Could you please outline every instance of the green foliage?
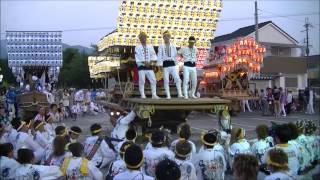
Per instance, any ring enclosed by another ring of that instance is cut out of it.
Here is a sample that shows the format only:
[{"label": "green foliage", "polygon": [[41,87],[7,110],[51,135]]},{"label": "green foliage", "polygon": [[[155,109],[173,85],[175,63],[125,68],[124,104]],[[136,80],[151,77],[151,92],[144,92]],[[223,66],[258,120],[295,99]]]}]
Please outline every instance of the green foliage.
[{"label": "green foliage", "polygon": [[0,59],[0,69],[1,67],[0,74],[4,75],[3,76],[3,79],[1,85],[1,89],[2,87],[7,88],[9,84],[16,85],[16,79],[13,74],[11,70],[8,66],[8,60],[6,59]]},{"label": "green foliage", "polygon": [[81,53],[76,49],[71,48],[67,48],[63,53],[63,66],[60,72],[59,77],[59,82],[58,82],[60,87],[67,87],[86,88],[90,88],[91,84],[90,76],[89,72],[88,63],[88,55],[83,52]]}]

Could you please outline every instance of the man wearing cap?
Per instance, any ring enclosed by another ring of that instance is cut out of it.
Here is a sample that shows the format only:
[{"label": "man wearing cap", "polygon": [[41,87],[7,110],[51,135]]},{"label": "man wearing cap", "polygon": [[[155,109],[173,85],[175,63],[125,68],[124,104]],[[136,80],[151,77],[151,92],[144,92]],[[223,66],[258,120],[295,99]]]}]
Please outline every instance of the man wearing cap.
[{"label": "man wearing cap", "polygon": [[181,87],[181,80],[179,76],[179,74],[176,67],[177,63],[176,57],[177,55],[177,51],[176,46],[171,43],[170,42],[171,35],[169,31],[165,31],[163,34],[164,44],[159,46],[158,53],[158,65],[163,68],[164,77],[163,75],[164,82],[164,86],[167,98],[167,99],[171,99],[169,84],[169,78],[170,74],[171,74],[173,78],[176,85],[178,96],[180,98],[184,96],[182,96]]},{"label": "man wearing cap", "polygon": [[102,136],[102,128],[100,124],[94,123],[90,128],[92,136],[87,138],[84,144],[84,152],[88,160],[89,160],[95,164],[97,168],[102,168],[106,166],[108,164],[115,159],[115,154],[113,150],[111,149]]},{"label": "man wearing cap", "polygon": [[184,58],[184,62],[183,75],[184,76],[183,83],[183,88],[184,98],[187,99],[188,99],[189,79],[191,75],[191,98],[197,98],[195,94],[196,93],[197,79],[196,61],[197,59],[197,48],[193,45],[195,45],[196,40],[194,36],[190,36],[192,37],[189,37],[189,43],[188,47],[185,47],[179,50],[178,54],[182,56]]},{"label": "man wearing cap", "polygon": [[209,131],[201,136],[201,140],[205,149],[195,155],[192,161],[195,166],[198,179],[198,180],[207,179],[224,179],[224,177],[226,169],[226,161],[224,156],[220,151],[216,151],[214,148],[215,144],[216,144],[217,138],[216,134],[212,131]]},{"label": "man wearing cap", "polygon": [[139,34],[139,39],[141,43],[141,44],[135,47],[135,58],[138,69],[139,81],[139,90],[141,97],[141,98],[145,99],[146,97],[144,92],[145,78],[147,77],[150,83],[152,94],[152,98],[155,99],[159,99],[156,92],[156,83],[157,83],[154,71],[153,72],[152,65],[157,61],[157,57],[154,49],[152,45],[148,45],[147,42],[147,35],[144,31]]},{"label": "man wearing cap", "polygon": [[150,140],[152,147],[148,147],[150,148],[144,150],[143,153],[145,156],[144,171],[145,171],[147,175],[154,177],[155,177],[155,168],[158,163],[162,160],[165,159],[169,159],[173,160],[174,158],[174,153],[165,146],[165,144],[166,138],[163,132],[159,130],[156,130],[156,131],[152,133]]}]

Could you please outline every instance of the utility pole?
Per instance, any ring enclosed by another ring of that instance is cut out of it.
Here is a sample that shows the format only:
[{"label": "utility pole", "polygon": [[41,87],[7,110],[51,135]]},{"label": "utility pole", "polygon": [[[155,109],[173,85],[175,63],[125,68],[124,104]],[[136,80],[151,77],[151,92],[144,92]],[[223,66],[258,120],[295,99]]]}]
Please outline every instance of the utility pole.
[{"label": "utility pole", "polygon": [[259,35],[258,28],[259,30],[258,23],[259,23],[258,20],[258,5],[257,0],[255,0],[255,38],[256,42],[259,42]]},{"label": "utility pole", "polygon": [[306,38],[304,42],[306,45],[305,49],[307,65],[307,74],[308,78],[307,80],[307,84],[308,88],[310,86],[309,71],[309,57],[310,51],[309,47],[312,45],[309,45],[309,32],[310,28],[312,28],[313,27],[311,23],[310,25],[309,19],[307,18],[306,17],[304,26],[305,30],[301,32],[306,32]]}]

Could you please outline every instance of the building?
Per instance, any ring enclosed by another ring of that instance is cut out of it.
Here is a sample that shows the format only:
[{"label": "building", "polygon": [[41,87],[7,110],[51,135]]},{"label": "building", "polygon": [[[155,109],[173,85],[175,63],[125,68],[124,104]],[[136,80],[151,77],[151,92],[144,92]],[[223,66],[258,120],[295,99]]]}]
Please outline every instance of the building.
[{"label": "building", "polygon": [[[303,89],[308,86],[307,62],[305,57],[301,57],[301,48],[296,40],[278,26],[271,21],[266,21],[268,22],[259,23],[258,27],[259,37],[259,43],[266,47],[266,51],[263,63],[261,66],[260,76],[252,77],[250,83],[250,89],[263,89],[267,87],[271,87],[276,86],[290,89],[296,92],[300,89]],[[243,27],[231,33],[216,37],[211,41],[213,47],[227,45],[233,42],[238,38],[255,38],[255,25],[250,25],[252,26]]]},{"label": "building", "polygon": [[308,70],[309,86],[314,87],[320,87],[320,70],[319,72],[320,66],[320,55],[312,55],[307,58],[308,65],[307,63]]}]

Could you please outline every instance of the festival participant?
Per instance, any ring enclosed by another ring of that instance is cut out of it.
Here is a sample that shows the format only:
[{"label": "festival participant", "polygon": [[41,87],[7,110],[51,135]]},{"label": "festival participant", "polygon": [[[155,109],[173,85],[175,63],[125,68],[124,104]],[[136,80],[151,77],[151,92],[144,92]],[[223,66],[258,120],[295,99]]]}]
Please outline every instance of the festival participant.
[{"label": "festival participant", "polygon": [[282,149],[276,148],[269,150],[267,154],[267,166],[271,173],[272,174],[264,178],[264,180],[297,180],[297,178],[289,173],[288,162],[288,156]]},{"label": "festival participant", "polygon": [[183,88],[184,98],[187,99],[188,99],[189,95],[188,93],[189,85],[189,80],[191,75],[191,98],[197,98],[195,94],[196,93],[197,79],[196,63],[197,59],[197,48],[193,45],[195,45],[196,41],[195,37],[191,36],[189,39],[188,43],[189,43],[188,47],[185,47],[179,50],[178,53],[180,55],[184,58],[183,77]]},{"label": "festival participant", "polygon": [[55,137],[56,133],[55,135],[55,128],[57,127],[56,124],[53,123],[53,119],[50,115],[46,115],[45,118],[45,122],[46,122],[44,126],[45,130],[51,137]]},{"label": "festival participant", "polygon": [[245,154],[240,154],[235,157],[234,162],[232,166],[233,172],[233,176],[235,180],[257,180],[259,167],[258,162],[258,161],[253,155]]},{"label": "festival participant", "polygon": [[62,174],[58,166],[51,166],[35,165],[34,163],[35,157],[33,151],[29,149],[24,149],[24,148],[18,150],[18,162],[22,165],[16,169],[15,174],[15,179],[19,180],[22,179],[34,180],[35,179],[57,179],[62,177]]},{"label": "festival participant", "polygon": [[191,152],[187,158],[189,160],[191,160],[193,155],[196,153],[196,147],[194,143],[190,140],[189,139],[191,136],[191,129],[190,125],[186,123],[182,123],[178,128],[177,133],[179,136],[179,138],[175,140],[171,143],[170,149],[173,151],[175,151],[175,149],[176,143],[183,139],[189,142],[191,146]]},{"label": "festival participant", "polygon": [[[298,175],[299,166],[299,162],[298,157],[299,151],[296,146],[295,146],[288,144],[288,142],[291,138],[292,133],[291,130],[291,129],[288,124],[283,124],[281,125],[277,125],[274,129],[274,136],[275,147],[273,148],[279,148],[281,149],[287,154],[288,158],[288,165],[290,174],[296,176]],[[267,158],[265,153],[264,160],[264,162],[267,162]]]},{"label": "festival participant", "polygon": [[156,131],[152,133],[150,140],[152,147],[148,148],[143,151],[145,162],[143,167],[147,175],[154,177],[155,177],[155,168],[158,163],[159,162],[164,159],[168,158],[170,159],[174,159],[174,153],[166,147],[165,146],[164,144],[166,140],[166,138],[163,132],[159,130],[156,130]]},{"label": "festival participant", "polygon": [[13,142],[15,139],[17,132],[9,123],[9,125],[5,125],[8,123],[2,124],[4,123],[0,123],[0,144],[6,143]]},{"label": "festival participant", "polygon": [[158,66],[163,67],[163,71],[164,87],[166,93],[167,99],[171,99],[169,83],[169,78],[170,74],[171,74],[173,78],[176,85],[178,95],[178,99],[179,98],[183,97],[181,89],[181,80],[176,66],[177,64],[176,55],[177,57],[177,50],[175,45],[174,45],[170,42],[171,36],[170,32],[166,30],[163,34],[164,44],[159,46],[158,53]]},{"label": "festival participant", "polygon": [[15,88],[12,86],[10,86],[8,91],[5,96],[6,97],[5,99],[7,110],[12,117],[13,118],[15,118],[16,114],[16,109],[15,105],[16,103],[16,99],[17,93],[16,95]]},{"label": "festival participant", "polygon": [[65,148],[67,144],[67,142],[65,138],[61,136],[58,136],[54,138],[52,145],[52,150],[51,148],[46,150],[45,155],[42,161],[42,164],[50,166],[52,165],[61,167],[61,166],[63,162],[66,157],[70,157],[72,156],[70,152],[67,152]]},{"label": "festival participant", "polygon": [[113,178],[118,174],[122,173],[123,172],[127,169],[124,160],[124,155],[125,151],[129,146],[133,144],[133,142],[129,141],[123,142],[119,150],[119,156],[120,158],[116,160],[111,163],[110,163],[106,180],[111,180]]},{"label": "festival participant", "polygon": [[174,160],[177,164],[180,169],[181,173],[181,179],[186,180],[195,180],[197,179],[196,172],[194,165],[188,159],[188,158],[192,152],[192,147],[190,143],[188,141],[184,140],[180,140],[176,143],[175,148],[175,158]]},{"label": "festival participant", "polygon": [[53,140],[53,138],[45,131],[44,126],[45,122],[41,121],[35,121],[33,125],[34,135],[33,134],[33,139],[44,149],[45,149],[50,145]]},{"label": "festival participant", "polygon": [[177,163],[176,164],[173,160],[167,159],[163,159],[165,160],[160,161],[156,167],[156,179],[159,180],[175,180],[184,179],[181,172],[179,167]]},{"label": "festival participant", "polygon": [[316,177],[319,175],[320,169],[320,139],[319,135],[314,134],[317,130],[318,129],[315,123],[311,120],[308,120],[306,121],[305,130],[306,139],[307,147],[305,148],[310,149],[311,155],[311,160],[312,164],[314,167],[309,174],[315,177]]},{"label": "festival participant", "polygon": [[232,126],[231,121],[231,117],[228,110],[226,108],[225,110],[221,110],[219,113],[219,130],[222,131],[223,131],[229,134],[231,133]]},{"label": "festival participant", "polygon": [[43,157],[44,153],[44,149],[36,142],[33,139],[28,133],[29,129],[29,125],[31,121],[30,122],[26,121],[20,121],[19,119],[15,119],[12,121],[12,125],[17,131],[16,137],[14,142],[13,143],[15,151],[15,155],[17,155],[17,152],[20,148],[25,147],[32,150],[35,157],[36,162],[40,162]]},{"label": "festival participant", "polygon": [[314,92],[311,88],[309,89],[307,94],[308,94],[307,99],[308,103],[307,101],[307,109],[306,114],[313,114],[315,113],[314,108]]},{"label": "festival participant", "polygon": [[108,164],[115,159],[115,154],[114,152],[109,146],[103,138],[102,135],[102,128],[100,124],[92,124],[90,128],[92,136],[87,138],[84,143],[85,150],[84,151],[85,156],[86,154],[87,159],[91,161],[96,167],[101,168],[105,167]]},{"label": "festival participant", "polygon": [[127,168],[125,171],[118,174],[114,177],[114,180],[122,180],[127,179],[132,180],[130,179],[139,180],[153,180],[155,179],[151,177],[147,175],[146,175],[142,172],[140,168],[141,168],[144,162],[143,152],[142,151],[140,147],[140,146],[133,144],[128,147],[127,147],[123,156],[125,158],[123,158],[125,162]]},{"label": "festival participant", "polygon": [[234,158],[238,155],[236,154],[251,154],[250,144],[248,142],[245,138],[245,130],[242,128],[233,128],[231,132],[230,148],[228,149],[229,153],[229,165],[231,166],[233,163]]},{"label": "festival participant", "polygon": [[157,82],[156,79],[155,74],[152,68],[153,63],[157,61],[157,56],[154,49],[152,45],[148,45],[147,42],[147,35],[144,31],[139,34],[139,39],[141,43],[141,44],[135,47],[135,58],[138,69],[139,79],[139,90],[141,97],[141,98],[145,99],[146,97],[144,91],[145,81],[145,77],[147,77],[150,83],[152,94],[152,98],[155,99],[159,99],[156,92],[156,86]]},{"label": "festival participant", "polygon": [[68,133],[69,131],[70,141],[71,143],[78,142],[78,139],[80,135],[82,132],[81,128],[77,126],[73,126],[69,129]]},{"label": "festival participant", "polygon": [[96,167],[94,163],[83,157],[83,152],[84,148],[82,144],[77,142],[69,145],[69,150],[72,154],[72,157],[68,157],[64,159],[63,164],[62,162],[61,170],[64,176],[68,179],[86,179],[101,180],[103,179],[103,175],[100,170]]},{"label": "festival participant", "polygon": [[252,154],[258,159],[259,165],[262,165],[263,163],[263,157],[265,153],[266,153],[269,148],[273,147],[273,146],[272,142],[269,142],[268,137],[268,126],[264,124],[263,124],[256,126],[257,141],[252,144],[251,149]]},{"label": "festival participant", "polygon": [[72,115],[70,107],[70,94],[69,94],[67,89],[64,89],[62,97],[62,103],[65,110],[66,108],[66,110],[68,114],[72,119]]},{"label": "festival participant", "polygon": [[14,158],[14,148],[12,144],[10,143],[3,143],[5,144],[0,144],[0,179],[8,180],[12,179],[12,180],[14,179],[14,175],[16,170],[20,165]]},{"label": "festival participant", "polygon": [[282,113],[283,118],[284,117],[286,116],[286,112],[285,108],[286,100],[287,98],[285,93],[282,87],[279,88],[280,94],[280,100],[279,98],[280,102],[280,113],[279,111],[280,115]]},{"label": "festival participant", "polygon": [[130,142],[135,143],[136,137],[137,139],[137,134],[136,130],[132,127],[130,128],[126,131],[125,138],[125,139],[117,144],[116,149],[117,152],[120,152],[120,148],[122,147],[123,143],[128,142]]},{"label": "festival participant", "polygon": [[[217,141],[217,137],[216,134],[211,131],[208,132],[201,136],[201,140],[204,146],[204,148],[202,151],[195,155],[192,161],[195,166],[196,171],[198,179],[198,180],[207,179],[224,179],[224,177],[226,169],[226,161],[224,155],[219,151],[214,150],[214,147]],[[215,167],[216,168],[211,168],[211,167]]]},{"label": "festival participant", "polygon": [[54,123],[56,123],[61,122],[62,116],[61,118],[61,114],[59,113],[57,104],[51,104],[50,107],[49,115],[52,117]]},{"label": "festival participant", "polygon": [[38,114],[35,116],[34,121],[45,121],[45,116],[46,112],[45,107],[40,107],[38,111]]}]

